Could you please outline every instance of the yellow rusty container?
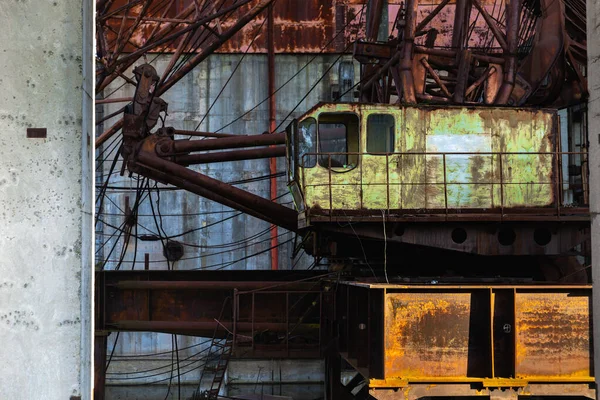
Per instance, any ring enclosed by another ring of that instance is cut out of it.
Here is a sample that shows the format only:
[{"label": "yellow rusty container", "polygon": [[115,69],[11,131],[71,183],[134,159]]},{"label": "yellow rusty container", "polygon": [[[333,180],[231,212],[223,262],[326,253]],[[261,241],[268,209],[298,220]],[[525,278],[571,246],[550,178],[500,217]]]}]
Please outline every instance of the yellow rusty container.
[{"label": "yellow rusty container", "polygon": [[442,384],[477,383],[487,387],[528,387],[532,384],[585,384],[594,382],[592,322],[591,317],[591,285],[507,285],[396,284],[357,282],[345,282],[337,295],[336,303],[340,314],[340,353],[351,365],[368,379],[371,388],[409,387],[416,384]]},{"label": "yellow rusty container", "polygon": [[320,104],[299,119],[297,131],[299,139],[296,145],[298,169],[297,176],[306,207],[315,210],[425,210],[551,207],[555,202],[557,162],[555,140],[557,125],[556,111],[550,110],[480,107],[441,107],[420,106],[416,107],[354,104]]}]

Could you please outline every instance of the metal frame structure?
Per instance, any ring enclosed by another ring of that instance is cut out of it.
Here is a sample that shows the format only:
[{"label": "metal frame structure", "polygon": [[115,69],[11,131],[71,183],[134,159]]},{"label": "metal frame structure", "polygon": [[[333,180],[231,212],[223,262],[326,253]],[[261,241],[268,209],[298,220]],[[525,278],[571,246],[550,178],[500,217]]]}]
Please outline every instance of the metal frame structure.
[{"label": "metal frame structure", "polygon": [[[443,0],[423,13],[418,0],[407,0],[404,8],[399,12],[393,27],[392,38],[387,42],[379,42],[382,10],[385,0],[376,0],[371,3],[370,19],[367,23],[365,40],[356,44],[355,56],[363,65],[361,100],[366,102],[385,103],[396,102],[411,103],[430,102],[442,104],[474,104],[479,103],[516,106],[527,104],[533,105],[558,103],[569,104],[586,96],[587,86],[582,70],[586,64],[585,47],[585,16],[581,14],[585,7],[582,1],[555,2],[551,0],[532,1],[510,0],[492,3],[481,0]],[[573,93],[561,92],[564,81],[578,81]],[[445,34],[443,22],[447,18],[453,18],[452,31]],[[491,32],[478,36],[475,32]]]},{"label": "metal frame structure", "polygon": [[[334,312],[324,316],[326,325],[336,327],[337,347],[342,358],[356,369],[368,382],[369,394],[376,399],[435,397],[440,396],[477,396],[502,397],[568,395],[595,398],[592,351],[591,308],[591,285],[488,285],[466,284],[459,285],[437,284],[375,284],[346,281],[337,291]],[[339,385],[332,398],[341,398]]]},{"label": "metal frame structure", "polygon": [[[227,356],[327,358],[329,399],[353,398],[349,388],[340,384],[341,359],[353,367],[365,383],[357,395],[385,399],[468,395],[498,397],[570,395],[593,398],[589,309],[589,286],[428,285],[372,284],[370,278],[306,271],[235,272],[179,271],[103,271],[96,274],[96,398],[103,399],[107,334],[116,331],[150,331],[224,338],[228,342]],[[185,167],[193,164],[268,158],[273,173],[275,157],[286,155],[286,134],[275,132],[273,0],[211,1],[196,0],[173,17],[168,16],[175,0],[166,1],[163,8],[153,9],[150,1],[135,0],[123,5],[113,0],[97,0],[98,66],[96,88],[99,93],[118,78],[136,86],[133,98],[107,98],[97,103],[128,102],[121,119],[96,138],[98,147],[122,129],[123,170],[175,186],[289,230],[306,234],[311,230],[356,237],[368,263],[361,239],[369,239],[370,222],[381,223],[384,232],[372,236],[387,245],[386,224],[411,221],[444,222],[443,230],[454,221],[516,222],[588,223],[588,210],[561,207],[562,174],[540,183],[555,186],[556,206],[513,213],[506,210],[502,194],[499,210],[453,210],[445,193],[444,208],[437,211],[395,210],[388,204],[381,217],[366,213],[336,215],[333,209],[307,214],[313,225],[298,225],[298,212]],[[492,12],[483,0],[442,0],[426,14],[420,13],[418,0],[406,0],[394,23],[395,35],[387,42],[378,42],[385,0],[371,0],[367,14],[365,40],[356,43],[354,52],[363,69],[359,89],[361,102],[419,104],[563,105],[586,99],[586,82],[580,66],[585,64],[585,45],[581,43],[580,0],[505,0]],[[262,135],[240,135],[153,128],[168,105],[159,97],[263,11],[268,11],[269,45],[269,133]],[[528,372],[518,363],[520,350],[532,351],[543,361],[545,343],[533,334],[520,343],[518,335],[526,335],[532,321],[541,336],[552,339],[552,359],[560,364],[577,355],[566,374],[535,373],[535,369],[548,367],[534,360]],[[435,367],[422,373],[393,369],[398,363],[425,362],[427,351],[455,351],[460,375],[445,374],[437,354],[428,354]],[[174,46],[173,56],[161,76],[146,62],[135,67],[133,80],[123,74],[151,51]],[[499,330],[508,318],[513,329],[513,359],[498,352]],[[463,346],[398,347],[399,337],[416,343],[420,339],[459,341]],[[519,293],[536,293],[530,301],[538,305],[533,319],[521,319]],[[455,16],[452,32],[439,36],[436,19],[444,13]],[[479,327],[485,327],[485,352],[470,342]],[[446,180],[446,153],[422,153],[426,156],[442,157],[444,192],[453,183]],[[473,43],[472,32],[477,26],[487,28],[492,36]],[[398,317],[395,313],[409,309],[412,303],[422,320]],[[582,153],[555,151],[548,153],[559,166],[563,156]],[[175,140],[177,134],[204,137],[210,140]],[[485,182],[503,189],[507,185],[501,171],[499,181]],[[487,366],[476,374],[469,370],[469,362]],[[462,328],[454,335],[444,336],[446,326]],[[398,294],[409,296],[393,304],[392,298]],[[493,153],[502,165],[502,157],[513,153]],[[446,296],[450,308],[439,305]],[[351,223],[338,230],[341,220]],[[132,39],[141,34],[144,44]],[[396,153],[403,157],[416,153]]]}]

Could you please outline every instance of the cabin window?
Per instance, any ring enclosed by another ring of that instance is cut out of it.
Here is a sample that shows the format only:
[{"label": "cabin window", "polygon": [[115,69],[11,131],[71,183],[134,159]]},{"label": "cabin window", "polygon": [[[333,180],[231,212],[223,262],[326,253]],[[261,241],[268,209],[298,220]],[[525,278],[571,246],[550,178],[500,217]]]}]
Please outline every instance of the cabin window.
[{"label": "cabin window", "polygon": [[316,164],[316,154],[317,150],[316,143],[316,134],[317,126],[315,118],[308,118],[300,122],[298,132],[298,162],[300,167],[307,168],[313,168]]},{"label": "cabin window", "polygon": [[370,114],[367,119],[367,152],[372,153],[394,153],[395,131],[395,121],[393,116],[388,114]]},{"label": "cabin window", "polygon": [[330,166],[334,169],[353,169],[358,163],[359,141],[359,119],[357,115],[353,113],[322,113],[319,117],[319,164],[326,168]]}]

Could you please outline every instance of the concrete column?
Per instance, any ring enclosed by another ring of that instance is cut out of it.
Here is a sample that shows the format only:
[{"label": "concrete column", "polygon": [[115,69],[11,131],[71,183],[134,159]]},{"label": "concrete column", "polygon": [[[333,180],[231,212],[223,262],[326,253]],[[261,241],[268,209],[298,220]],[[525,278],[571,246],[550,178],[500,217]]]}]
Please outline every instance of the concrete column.
[{"label": "concrete column", "polygon": [[[83,45],[83,14],[92,17],[91,0],[14,0],[0,2],[0,138],[0,358],[0,399],[90,399],[91,299],[91,141],[91,102],[83,97],[84,87],[83,70],[91,77],[91,53],[83,54],[83,47],[91,47],[91,38]],[[46,128],[46,138],[27,138],[27,128]]]},{"label": "concrete column", "polygon": [[598,39],[600,32],[600,2],[587,0],[587,18],[588,84],[589,93],[588,114],[589,156],[590,178],[590,209],[592,220],[592,258],[593,298],[593,308],[595,355],[594,359],[596,382],[600,382],[600,215],[600,91],[600,43]]}]

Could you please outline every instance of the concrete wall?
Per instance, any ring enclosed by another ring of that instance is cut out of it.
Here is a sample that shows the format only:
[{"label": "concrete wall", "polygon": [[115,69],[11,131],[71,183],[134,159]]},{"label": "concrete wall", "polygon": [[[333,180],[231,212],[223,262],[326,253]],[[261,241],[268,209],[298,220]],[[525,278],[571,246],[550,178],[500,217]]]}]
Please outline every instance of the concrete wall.
[{"label": "concrete wall", "polygon": [[600,32],[600,1],[587,1],[587,33],[588,69],[587,73],[589,94],[588,111],[589,158],[590,176],[590,210],[592,218],[592,253],[593,305],[595,355],[594,359],[595,365],[596,382],[600,382],[600,270],[600,43],[598,39]]},{"label": "concrete wall", "polygon": [[[83,7],[91,16],[91,1],[84,5],[81,0],[50,0],[44,1],[19,0],[0,2],[0,89],[0,205],[0,361],[0,399],[61,399],[90,398],[91,298],[91,238],[90,221],[91,215],[90,118],[89,111],[84,117],[83,109],[91,107],[91,96],[83,97],[83,71],[91,72],[91,56],[83,57]],[[47,128],[47,139],[28,139],[25,134],[28,127]]]},{"label": "concrete wall", "polygon": [[[287,360],[232,360],[229,364],[221,394],[233,397],[252,394],[291,396],[295,400],[312,400],[323,396],[325,376],[324,362],[320,360]],[[126,370],[130,374],[110,375],[112,382],[107,386],[106,398],[113,400],[143,399],[148,400],[179,399],[179,391],[177,378],[171,379],[171,357],[166,355],[142,361],[140,357],[120,358],[113,359],[116,368]],[[182,351],[180,355],[181,371],[191,371],[181,376],[181,398],[189,399],[197,388],[201,374],[202,358],[198,356],[190,358],[187,351]],[[203,381],[202,390],[208,390],[213,378],[208,376]],[[176,366],[172,375],[177,376]],[[171,380],[171,386],[169,390],[169,380]]]}]

